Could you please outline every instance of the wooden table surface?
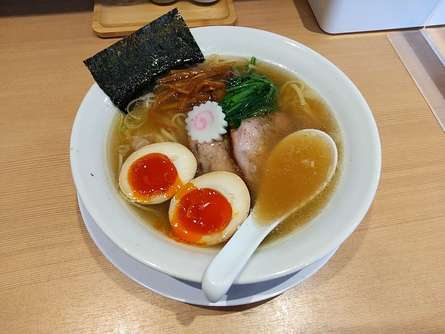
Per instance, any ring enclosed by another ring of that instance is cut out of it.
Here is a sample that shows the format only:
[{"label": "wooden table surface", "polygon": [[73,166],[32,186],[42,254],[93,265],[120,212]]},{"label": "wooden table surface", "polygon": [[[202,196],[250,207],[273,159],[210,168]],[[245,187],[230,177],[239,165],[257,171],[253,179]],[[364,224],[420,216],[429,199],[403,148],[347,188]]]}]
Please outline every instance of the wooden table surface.
[{"label": "wooden table surface", "polygon": [[[385,32],[331,36],[320,31],[305,0],[236,0],[239,25],[255,27],[282,34],[306,44],[331,60],[353,80],[367,99],[377,121],[383,146],[383,172],[376,199],[366,218],[325,267],[306,282],[276,298],[255,306],[218,310],[192,306],[167,299],[140,287],[113,267],[96,248],[85,229],[79,214],[69,163],[69,140],[72,123],[81,99],[93,81],[81,61],[114,41],[96,38],[91,30],[91,12],[89,1],[70,12],[61,2],[44,0],[26,5],[26,1],[3,1],[0,8],[0,333],[7,333],[270,333],[353,333],[445,333],[445,138],[424,100],[391,46]],[[47,13],[52,4],[57,9]]]}]

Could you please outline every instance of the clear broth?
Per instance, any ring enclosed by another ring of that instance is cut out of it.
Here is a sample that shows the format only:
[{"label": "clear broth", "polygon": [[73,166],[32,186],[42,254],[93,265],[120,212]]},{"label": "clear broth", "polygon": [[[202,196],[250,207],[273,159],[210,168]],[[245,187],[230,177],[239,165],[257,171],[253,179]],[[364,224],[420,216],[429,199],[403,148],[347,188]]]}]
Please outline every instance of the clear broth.
[{"label": "clear broth", "polygon": [[[340,177],[343,158],[343,149],[341,133],[337,122],[324,101],[318,94],[293,74],[283,70],[273,65],[258,61],[256,67],[257,71],[267,76],[281,89],[286,82],[295,81],[304,88],[304,97],[311,114],[305,113],[302,105],[295,101],[286,101],[290,94],[284,94],[279,97],[279,112],[290,114],[294,127],[298,130],[309,128],[319,129],[329,134],[336,143],[338,151],[338,167],[332,180],[326,188],[314,199],[289,217],[274,230],[266,239],[263,244],[269,244],[282,238],[292,233],[299,227],[308,222],[320,213],[329,200],[334,191]],[[154,205],[143,209],[129,204],[131,208],[143,221],[162,233],[174,239],[171,233],[168,215],[169,202],[158,205]],[[118,159],[118,147],[127,140],[120,135],[119,127],[123,115],[117,115],[110,135],[108,152],[113,181],[118,191],[118,184],[119,166]],[[265,150],[266,155],[280,139],[271,137],[267,140],[270,144]],[[240,66],[245,66],[246,60],[230,58],[229,60],[236,62]],[[148,128],[142,128],[137,131],[148,131]]]}]

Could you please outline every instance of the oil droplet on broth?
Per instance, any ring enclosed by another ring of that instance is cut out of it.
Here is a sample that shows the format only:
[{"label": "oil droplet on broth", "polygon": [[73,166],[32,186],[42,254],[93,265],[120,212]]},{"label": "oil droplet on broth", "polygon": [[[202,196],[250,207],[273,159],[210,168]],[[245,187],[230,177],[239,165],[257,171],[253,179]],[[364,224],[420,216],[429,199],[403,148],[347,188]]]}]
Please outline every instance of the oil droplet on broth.
[{"label": "oil droplet on broth", "polygon": [[319,192],[320,186],[324,184],[329,176],[333,157],[332,150],[329,144],[322,138],[313,134],[295,132],[282,140],[273,150],[264,168],[260,184],[257,201],[255,207],[255,214],[258,222],[264,223],[268,223],[280,218],[297,208],[303,206],[309,201]]}]

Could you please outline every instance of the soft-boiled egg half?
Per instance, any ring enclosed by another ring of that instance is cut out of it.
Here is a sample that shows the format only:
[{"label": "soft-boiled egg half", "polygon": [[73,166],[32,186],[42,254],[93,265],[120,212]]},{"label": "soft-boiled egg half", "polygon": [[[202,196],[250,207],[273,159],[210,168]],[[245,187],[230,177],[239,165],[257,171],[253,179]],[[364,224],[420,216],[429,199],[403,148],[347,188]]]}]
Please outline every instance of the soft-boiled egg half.
[{"label": "soft-boiled egg half", "polygon": [[132,153],[126,160],[122,166],[119,177],[119,185],[122,192],[130,201],[142,204],[156,204],[164,202],[170,199],[180,188],[194,177],[197,167],[197,162],[192,152],[187,148],[179,143],[169,142],[165,142],[147,145]]},{"label": "soft-boiled egg half", "polygon": [[241,178],[233,173],[220,171],[205,174],[194,179],[180,189],[171,200],[169,210],[169,218],[173,234],[180,239],[188,243],[203,245],[208,246],[220,243],[228,239],[235,232],[237,228],[246,218],[249,212],[250,206],[250,195],[247,186]]}]

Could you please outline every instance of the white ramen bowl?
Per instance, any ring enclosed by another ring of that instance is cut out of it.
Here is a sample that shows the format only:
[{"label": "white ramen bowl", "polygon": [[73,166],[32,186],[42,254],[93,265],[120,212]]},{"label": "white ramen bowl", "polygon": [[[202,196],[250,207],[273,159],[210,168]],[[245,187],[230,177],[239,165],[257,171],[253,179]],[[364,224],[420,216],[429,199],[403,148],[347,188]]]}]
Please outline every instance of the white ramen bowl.
[{"label": "white ramen bowl", "polygon": [[[344,154],[342,175],[332,197],[319,215],[294,232],[264,247],[258,249],[236,282],[242,284],[259,282],[279,277],[296,271],[316,261],[341,244],[353,231],[364,217],[373,200],[378,184],[381,166],[381,153],[378,131],[372,114],[366,102],[356,87],[341,70],[319,54],[299,43],[275,34],[255,29],[239,27],[205,27],[191,30],[204,55],[216,54],[248,57],[253,56],[294,73],[311,87],[326,101],[339,124],[343,135]],[[172,276],[190,281],[199,282],[208,264],[216,253],[217,249],[195,247],[179,243],[170,239],[142,221],[119,195],[113,182],[107,155],[108,139],[117,110],[98,86],[94,84],[83,99],[77,114],[72,131],[70,152],[73,177],[78,192],[87,209],[103,232],[130,256],[146,265]]]}]

